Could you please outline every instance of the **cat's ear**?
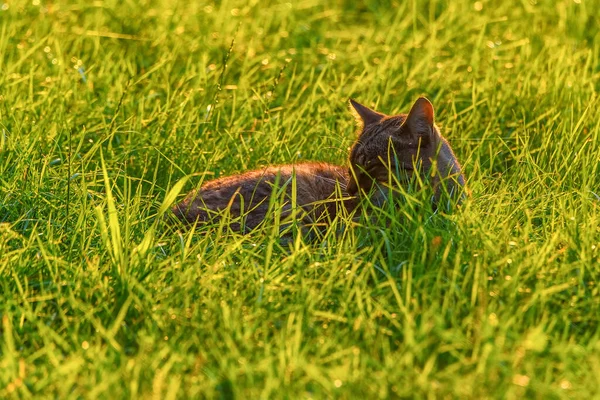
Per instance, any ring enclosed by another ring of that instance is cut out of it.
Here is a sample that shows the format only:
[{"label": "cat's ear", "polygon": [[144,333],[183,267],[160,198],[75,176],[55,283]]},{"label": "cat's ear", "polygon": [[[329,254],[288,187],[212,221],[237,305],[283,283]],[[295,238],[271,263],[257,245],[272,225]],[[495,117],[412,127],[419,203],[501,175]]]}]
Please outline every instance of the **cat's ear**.
[{"label": "cat's ear", "polygon": [[385,115],[371,109],[357,102],[350,98],[350,103],[353,108],[356,112],[362,121],[365,127],[366,126],[379,122]]},{"label": "cat's ear", "polygon": [[433,107],[430,101],[424,97],[420,97],[413,105],[402,126],[416,136],[429,136],[433,133],[434,117],[434,112]]}]

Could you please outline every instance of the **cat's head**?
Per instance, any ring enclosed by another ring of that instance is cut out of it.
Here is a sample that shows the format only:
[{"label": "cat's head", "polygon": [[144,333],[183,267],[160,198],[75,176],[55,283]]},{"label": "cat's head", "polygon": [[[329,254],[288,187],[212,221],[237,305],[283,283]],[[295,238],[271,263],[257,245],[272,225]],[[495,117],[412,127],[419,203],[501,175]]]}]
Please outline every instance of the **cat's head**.
[{"label": "cat's head", "polygon": [[[348,194],[353,195],[372,192],[375,188],[380,194],[389,190],[390,185],[431,182],[438,198],[440,190],[439,185],[440,179],[449,178],[448,190],[458,192],[458,186],[464,186],[464,181],[459,164],[448,143],[441,135],[434,123],[434,111],[431,102],[422,96],[413,105],[408,114],[402,114],[389,116],[370,109],[352,100],[349,101],[359,117],[362,127],[358,137],[350,152],[350,180],[348,186]],[[416,172],[425,179],[417,180],[413,179]],[[380,190],[385,186],[388,190]],[[437,170],[432,172],[432,166]]]}]

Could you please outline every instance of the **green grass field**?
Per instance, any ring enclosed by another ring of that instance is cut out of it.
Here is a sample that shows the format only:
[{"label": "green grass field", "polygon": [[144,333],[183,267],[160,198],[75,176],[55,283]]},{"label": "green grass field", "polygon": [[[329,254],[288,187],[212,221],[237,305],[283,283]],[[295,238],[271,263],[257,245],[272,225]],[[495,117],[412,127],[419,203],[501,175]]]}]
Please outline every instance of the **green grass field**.
[{"label": "green grass field", "polygon": [[[0,0],[0,398],[395,398],[600,398],[600,367],[600,0],[478,1],[231,1],[207,2],[167,1]],[[364,221],[316,240],[280,241],[275,222],[245,237],[216,229],[188,231],[164,222],[168,205],[204,180],[272,164],[314,160],[344,164],[357,130],[347,102],[351,97],[387,113],[406,112],[418,95],[426,95],[435,105],[437,122],[463,164],[472,197],[453,214],[427,212],[417,201],[389,210],[393,222],[380,225]]]}]

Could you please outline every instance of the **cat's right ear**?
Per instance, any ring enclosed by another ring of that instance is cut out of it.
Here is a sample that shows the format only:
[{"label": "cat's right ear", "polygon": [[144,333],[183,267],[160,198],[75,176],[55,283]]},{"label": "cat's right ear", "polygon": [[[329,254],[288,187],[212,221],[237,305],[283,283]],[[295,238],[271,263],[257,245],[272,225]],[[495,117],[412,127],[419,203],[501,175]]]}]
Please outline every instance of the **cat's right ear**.
[{"label": "cat's right ear", "polygon": [[414,103],[402,126],[407,128],[411,133],[417,137],[428,137],[433,133],[434,117],[434,111],[431,103],[426,97],[420,97]]},{"label": "cat's right ear", "polygon": [[350,98],[350,103],[352,107],[356,112],[358,116],[362,121],[365,127],[369,125],[374,124],[380,121],[385,115],[371,109],[357,102]]}]

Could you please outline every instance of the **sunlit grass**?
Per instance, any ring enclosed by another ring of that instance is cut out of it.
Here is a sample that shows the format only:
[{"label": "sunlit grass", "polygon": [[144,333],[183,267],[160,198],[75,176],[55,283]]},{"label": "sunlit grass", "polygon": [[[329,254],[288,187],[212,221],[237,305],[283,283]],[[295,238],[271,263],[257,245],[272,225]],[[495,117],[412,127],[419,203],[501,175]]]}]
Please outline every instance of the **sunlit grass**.
[{"label": "sunlit grass", "polygon": [[[1,290],[0,397],[174,397],[269,398],[330,397],[591,398],[599,396],[600,341],[599,336],[600,158],[600,33],[597,1],[479,2],[460,1],[365,2],[223,2],[10,1],[0,4],[0,279]],[[344,164],[357,130],[347,102],[350,96],[385,113],[405,112],[420,94],[434,102],[437,122],[463,164],[471,196],[456,213],[435,212],[418,196],[382,209],[372,218],[341,219],[317,240],[304,240],[297,232],[282,242],[276,220],[243,237],[221,227],[185,229],[169,223],[168,208],[177,197],[208,179],[271,164],[315,160]]]}]

